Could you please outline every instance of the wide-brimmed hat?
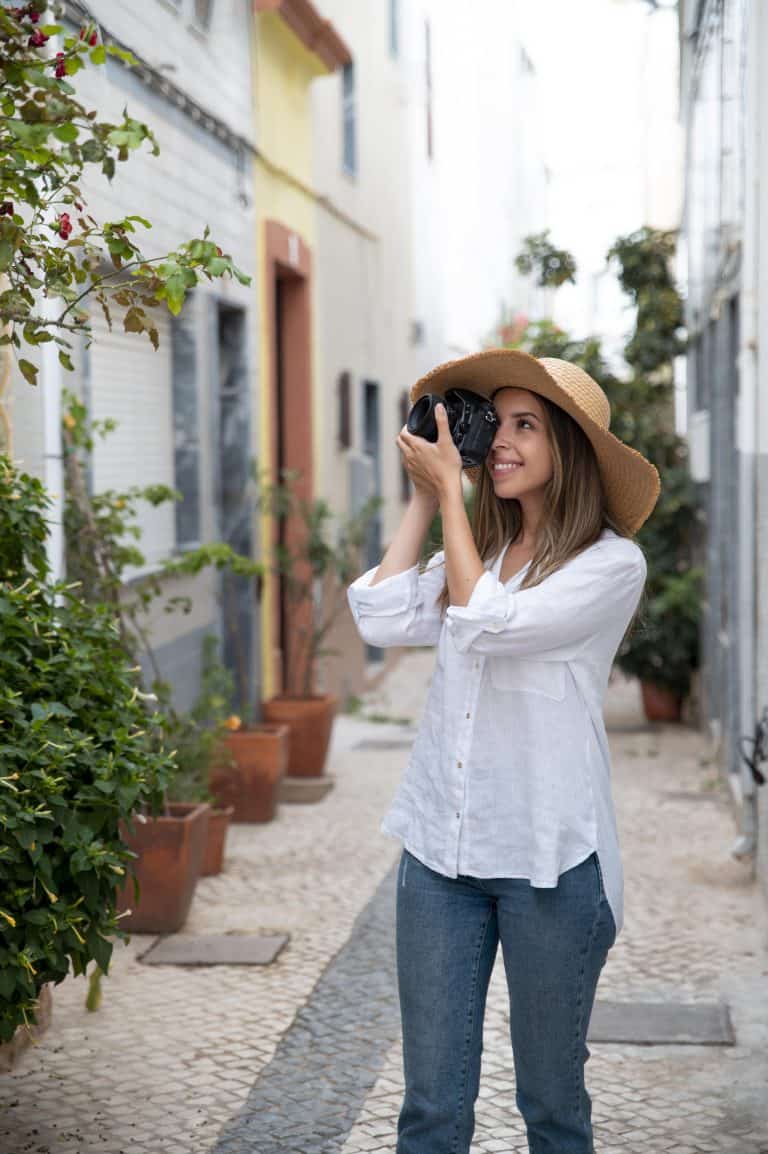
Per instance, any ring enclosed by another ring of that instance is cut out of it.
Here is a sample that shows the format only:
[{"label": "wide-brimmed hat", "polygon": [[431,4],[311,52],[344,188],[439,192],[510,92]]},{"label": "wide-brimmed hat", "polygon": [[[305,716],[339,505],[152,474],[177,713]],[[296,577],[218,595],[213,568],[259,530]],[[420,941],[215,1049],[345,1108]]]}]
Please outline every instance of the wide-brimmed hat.
[{"label": "wide-brimmed hat", "polygon": [[[610,517],[630,535],[635,534],[654,509],[660,490],[659,474],[653,464],[610,432],[610,404],[604,391],[590,375],[575,364],[555,358],[536,358],[520,349],[492,348],[438,365],[414,384],[410,391],[411,404],[427,393],[442,395],[450,388],[465,388],[490,399],[493,393],[504,387],[521,388],[545,397],[567,412],[584,431],[595,451]],[[473,485],[480,478],[481,466],[465,470]]]}]

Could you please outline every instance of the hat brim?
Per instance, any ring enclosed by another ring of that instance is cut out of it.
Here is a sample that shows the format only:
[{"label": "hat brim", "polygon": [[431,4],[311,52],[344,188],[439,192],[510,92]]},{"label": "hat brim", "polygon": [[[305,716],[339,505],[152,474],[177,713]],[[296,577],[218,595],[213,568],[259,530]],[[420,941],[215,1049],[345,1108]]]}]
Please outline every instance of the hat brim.
[{"label": "hat brim", "polygon": [[[521,388],[545,397],[566,411],[584,431],[594,448],[603,485],[609,516],[630,535],[634,535],[652,512],[660,492],[660,479],[656,467],[639,453],[591,418],[557,380],[542,361],[521,350],[507,349],[489,349],[439,365],[417,381],[410,391],[411,405],[427,392],[443,396],[449,388],[466,388],[489,399],[496,390],[506,387]],[[472,483],[477,483],[482,466],[467,468],[466,473]]]}]

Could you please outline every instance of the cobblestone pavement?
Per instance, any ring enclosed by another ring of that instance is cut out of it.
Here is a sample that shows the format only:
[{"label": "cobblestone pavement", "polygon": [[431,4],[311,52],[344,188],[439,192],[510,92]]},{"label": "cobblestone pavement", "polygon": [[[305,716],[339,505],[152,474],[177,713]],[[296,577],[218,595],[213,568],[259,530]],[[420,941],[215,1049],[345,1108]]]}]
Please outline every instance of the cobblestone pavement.
[{"label": "cobblestone pavement", "polygon": [[[93,1015],[84,1010],[85,983],[73,978],[54,990],[53,1026],[13,1075],[0,1076],[0,1154],[324,1154],[392,1153],[402,1086],[392,936],[393,880],[400,847],[377,830],[399,777],[413,728],[343,716],[337,720],[329,763],[338,783],[322,804],[283,806],[276,821],[264,826],[233,827],[224,873],[200,882],[185,933],[286,931],[290,942],[270,967],[147,967],[138,960],[154,939],[138,935],[116,950],[101,1009]],[[617,679],[608,701],[616,797],[626,874],[626,922],[602,974],[597,999],[624,1001],[727,1001],[736,1035],[736,1046],[591,1044],[587,1070],[598,1154],[768,1153],[768,960],[765,909],[747,866],[729,857],[736,831],[728,799],[696,733],[681,727],[644,728],[639,717],[636,687]],[[528,1150],[515,1104],[505,985],[500,960],[490,985],[474,1154]],[[365,705],[363,712],[417,720],[434,658],[431,652],[411,651]]]}]

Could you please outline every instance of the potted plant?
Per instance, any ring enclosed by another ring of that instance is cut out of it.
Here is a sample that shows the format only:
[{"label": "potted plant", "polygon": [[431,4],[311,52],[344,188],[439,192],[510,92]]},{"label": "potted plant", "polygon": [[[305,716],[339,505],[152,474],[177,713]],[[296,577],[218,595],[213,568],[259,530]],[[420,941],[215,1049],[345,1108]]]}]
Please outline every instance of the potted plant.
[{"label": "potted plant", "polygon": [[636,676],[640,682],[644,710],[648,720],[677,722],[681,720],[683,702],[690,692],[691,678],[699,663],[699,625],[702,569],[694,568],[678,574],[654,575],[641,620],[620,648],[616,663],[625,673]]},{"label": "potted plant", "polygon": [[233,811],[233,820],[241,822],[266,822],[274,819],[279,799],[279,792],[288,764],[290,732],[287,724],[245,724],[239,716],[231,715],[224,724],[227,732],[223,740],[224,749],[216,765],[211,771],[210,790],[219,805],[227,805]]},{"label": "potted plant", "polygon": [[[682,301],[671,273],[676,234],[644,227],[631,235],[617,238],[607,257],[617,263],[619,282],[636,307],[634,330],[623,351],[631,373],[621,380],[608,369],[597,337],[576,340],[547,320],[527,326],[519,342],[535,356],[555,356],[578,363],[602,385],[611,403],[611,431],[657,466],[661,479],[661,493],[655,509],[636,537],[648,563],[645,593],[636,621],[619,648],[616,663],[624,672],[639,677],[645,714],[649,720],[679,720],[699,661],[699,629],[703,571],[693,564],[696,544],[696,499],[688,467],[686,443],[675,432],[673,393],[673,360],[685,350]],[[571,261],[562,262],[563,253],[532,237],[523,256],[544,277],[550,264],[576,270]]]},{"label": "potted plant", "polygon": [[288,609],[288,626],[282,691],[262,703],[262,716],[267,722],[288,724],[291,733],[287,773],[290,777],[317,777],[322,776],[339,701],[335,695],[316,691],[318,657],[339,652],[324,646],[324,640],[346,605],[346,588],[358,570],[360,551],[382,498],[371,497],[357,514],[342,520],[337,528],[335,545],[328,539],[333,513],[325,499],[307,499],[300,491],[300,471],[284,469],[281,483],[274,484],[262,477],[259,486],[259,506],[284,526],[281,542],[275,546],[275,561],[270,570],[281,582]]},{"label": "potted plant", "polygon": [[233,680],[230,673],[216,661],[217,639],[212,633],[203,638],[201,692],[189,714],[180,714],[168,709],[169,719],[166,725],[166,739],[175,749],[177,769],[168,790],[168,800],[176,804],[205,803],[209,805],[204,854],[200,872],[202,876],[220,873],[222,867],[227,831],[234,812],[233,807],[219,805],[211,788],[211,776],[215,767],[225,755],[223,745],[224,717],[233,689]]},{"label": "potted plant", "polygon": [[[190,778],[213,753],[213,739],[193,717],[185,719],[172,708],[170,686],[162,680],[146,625],[146,612],[155,599],[166,596],[166,587],[179,574],[195,574],[208,565],[251,578],[262,572],[259,563],[235,553],[227,544],[213,542],[167,560],[156,573],[128,582],[125,574],[129,566],[143,567],[146,560],[138,544],[141,534],[136,522],[139,501],[147,501],[156,506],[179,498],[177,492],[162,485],[134,487],[124,492],[89,493],[83,470],[93,449],[94,435],[106,436],[114,427],[113,421],[90,421],[82,401],[65,391],[65,409],[62,425],[65,467],[65,533],[68,574],[78,580],[84,599],[91,604],[105,604],[111,609],[122,649],[132,665],[137,667],[139,654],[144,652],[153,668],[152,696],[163,703],[166,741],[176,741],[186,760],[179,778],[169,777],[162,813],[149,814],[140,810],[120,827],[134,858],[135,887],[127,882],[118,900],[127,928],[139,932],[171,932],[183,926],[204,862],[211,805]],[[165,611],[192,609],[188,599],[171,596],[166,600]],[[220,820],[217,815],[213,822],[215,832]],[[193,795],[184,797],[187,786]]]},{"label": "potted plant", "polygon": [[39,481],[17,470],[7,458],[0,458],[0,725],[3,738],[0,802],[3,842],[0,854],[0,1042],[12,1043],[18,1032],[35,1024],[43,987],[61,982],[70,972],[82,976],[91,962],[108,972],[114,935],[125,937],[116,902],[131,856],[120,829],[138,807],[157,814],[175,763],[162,742],[162,721],[151,695],[142,691],[135,667],[125,656],[110,606],[85,602],[77,584],[52,581],[46,555],[47,515],[51,502]]}]

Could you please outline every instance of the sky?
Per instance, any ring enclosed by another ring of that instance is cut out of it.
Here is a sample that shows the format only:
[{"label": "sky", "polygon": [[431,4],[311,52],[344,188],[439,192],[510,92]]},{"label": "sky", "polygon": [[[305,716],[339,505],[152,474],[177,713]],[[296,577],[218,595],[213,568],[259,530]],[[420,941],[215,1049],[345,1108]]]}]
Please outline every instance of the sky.
[{"label": "sky", "polygon": [[677,114],[677,16],[673,10],[654,9],[644,0],[519,0],[520,34],[536,68],[539,109],[546,162],[551,172],[548,209],[553,241],[573,252],[582,273],[578,289],[563,288],[555,295],[555,319],[581,336],[587,330],[602,329],[609,345],[616,346],[632,319],[623,315],[623,299],[615,286],[615,278],[603,274],[605,254],[615,237],[647,223],[661,228],[678,225],[681,199],[682,136]]}]

